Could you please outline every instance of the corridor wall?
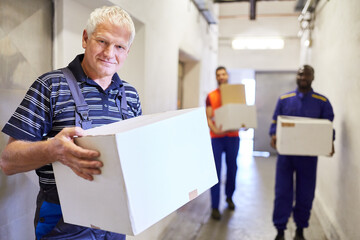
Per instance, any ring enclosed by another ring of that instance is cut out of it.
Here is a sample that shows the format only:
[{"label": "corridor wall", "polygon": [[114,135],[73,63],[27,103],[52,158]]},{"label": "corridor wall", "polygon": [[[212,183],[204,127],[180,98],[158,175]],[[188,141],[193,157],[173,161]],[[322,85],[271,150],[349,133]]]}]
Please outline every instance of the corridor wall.
[{"label": "corridor wall", "polygon": [[360,150],[359,146],[360,138],[359,120],[360,116],[360,73],[359,69],[360,61],[360,16],[357,11],[360,7],[360,0],[334,1],[321,0],[316,9],[315,27],[312,33],[313,40],[311,49],[303,48],[302,52],[307,52],[307,57],[315,69],[315,75],[314,88],[323,93],[329,98],[333,106],[335,115],[334,126],[336,131],[335,154],[332,158],[324,157],[319,157],[316,199],[314,208],[324,228],[329,240],[338,239],[347,240],[360,239],[360,233],[358,227],[360,220],[359,204],[360,200],[360,190],[359,186],[360,178]]}]

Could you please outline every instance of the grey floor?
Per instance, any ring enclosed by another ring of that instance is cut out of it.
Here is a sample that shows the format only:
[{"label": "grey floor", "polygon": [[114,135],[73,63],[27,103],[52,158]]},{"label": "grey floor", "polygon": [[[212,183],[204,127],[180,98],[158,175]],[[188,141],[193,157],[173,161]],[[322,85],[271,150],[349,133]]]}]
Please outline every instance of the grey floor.
[{"label": "grey floor", "polygon": [[[233,199],[236,205],[236,210],[232,212],[228,210],[224,198],[224,181],[223,179],[221,188],[222,196],[220,207],[222,218],[219,222],[210,218],[210,191],[204,193],[178,210],[176,216],[162,235],[161,240],[270,240],[275,238],[276,233],[271,220],[273,207],[275,167],[276,160],[276,156],[264,157],[253,157],[252,152],[248,150],[252,148],[252,142],[248,141],[242,141],[238,159],[237,187]],[[310,227],[305,230],[305,236],[307,240],[327,240],[316,216],[312,210],[310,222]],[[293,239],[295,228],[294,222],[290,218],[285,235],[285,240]],[[225,167],[221,177],[225,179]]]}]

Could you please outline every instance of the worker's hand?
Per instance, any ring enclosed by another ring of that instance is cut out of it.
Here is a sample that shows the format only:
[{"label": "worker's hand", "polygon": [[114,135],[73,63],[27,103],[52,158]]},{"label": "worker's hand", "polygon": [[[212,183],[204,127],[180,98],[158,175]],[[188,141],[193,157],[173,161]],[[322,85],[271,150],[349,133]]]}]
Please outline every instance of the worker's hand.
[{"label": "worker's hand", "polygon": [[331,158],[333,156],[335,152],[334,143],[333,141],[332,146],[332,150],[330,154]]},{"label": "worker's hand", "polygon": [[103,163],[95,159],[100,156],[100,153],[97,151],[87,149],[77,146],[74,142],[74,137],[78,137],[85,136],[84,130],[79,127],[73,127],[71,128],[65,128],[54,137],[48,140],[50,153],[52,153],[53,161],[58,161],[65,165],[69,167],[79,176],[90,181],[93,180],[93,175],[98,175],[102,173],[100,169],[103,165]]},{"label": "worker's hand", "polygon": [[221,135],[226,133],[227,132],[222,130],[222,125],[221,125],[218,127],[214,125],[213,129],[211,130],[217,135]]},{"label": "worker's hand", "polygon": [[276,135],[272,135],[271,138],[271,143],[270,141],[271,148],[272,146],[275,150],[276,148]]}]

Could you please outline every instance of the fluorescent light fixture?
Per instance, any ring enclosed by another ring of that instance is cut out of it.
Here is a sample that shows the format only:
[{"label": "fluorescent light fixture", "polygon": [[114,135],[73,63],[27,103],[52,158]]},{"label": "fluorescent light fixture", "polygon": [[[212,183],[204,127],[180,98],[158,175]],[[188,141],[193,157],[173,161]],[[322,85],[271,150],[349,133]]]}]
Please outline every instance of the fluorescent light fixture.
[{"label": "fluorescent light fixture", "polygon": [[284,41],[282,38],[276,37],[271,37],[265,38],[256,37],[252,38],[238,38],[233,40],[232,43],[232,48],[236,50],[243,49],[256,50],[277,49],[283,49],[284,47]]}]

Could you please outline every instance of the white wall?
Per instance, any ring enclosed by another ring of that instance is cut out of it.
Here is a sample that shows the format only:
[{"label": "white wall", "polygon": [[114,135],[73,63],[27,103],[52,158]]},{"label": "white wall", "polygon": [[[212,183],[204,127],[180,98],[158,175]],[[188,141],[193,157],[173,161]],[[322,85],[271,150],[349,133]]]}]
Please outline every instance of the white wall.
[{"label": "white wall", "polygon": [[[7,176],[0,171],[0,239],[34,239],[35,234],[33,222],[36,206],[36,197],[39,190],[38,179],[34,171],[8,176]],[[15,90],[0,89],[0,129],[2,129],[13,113],[19,104],[26,92],[27,91],[19,89]],[[8,136],[0,132],[0,153],[3,149],[8,141]],[[19,226],[23,226],[20,229]]]},{"label": "white wall", "polygon": [[315,75],[314,88],[328,97],[333,105],[335,115],[334,126],[336,130],[335,151],[334,157],[330,158],[321,157],[319,161],[316,200],[315,209],[322,215],[321,221],[325,227],[325,233],[332,234],[329,239],[338,239],[347,240],[360,239],[359,223],[360,219],[359,203],[360,199],[360,163],[359,159],[360,153],[359,143],[360,139],[359,119],[360,115],[360,74],[359,70],[360,62],[360,16],[358,11],[360,7],[360,0],[334,1],[321,0],[316,9],[316,15],[315,28],[313,32],[313,45],[311,53],[311,63],[315,68]]},{"label": "white wall", "polygon": [[[44,72],[51,70],[51,62],[52,58],[51,49],[52,42],[51,33],[52,5],[51,1],[45,0],[35,0],[31,1],[0,1],[0,110],[0,129],[2,129],[23,98],[28,88],[37,77]],[[7,176],[0,171],[0,239],[35,239],[35,234],[33,221],[36,205],[35,207],[37,193],[39,190],[38,183],[38,179],[34,171],[18,174],[11,176]],[[8,142],[8,136],[0,132],[0,153]]]}]

